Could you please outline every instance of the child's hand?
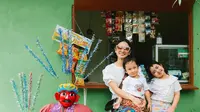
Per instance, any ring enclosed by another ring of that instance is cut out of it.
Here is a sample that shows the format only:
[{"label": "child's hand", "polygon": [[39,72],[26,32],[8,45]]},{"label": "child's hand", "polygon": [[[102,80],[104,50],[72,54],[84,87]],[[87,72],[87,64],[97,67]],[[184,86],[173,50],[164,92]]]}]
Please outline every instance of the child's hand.
[{"label": "child's hand", "polygon": [[144,109],[146,106],[146,100],[144,100],[138,105],[137,106]]},{"label": "child's hand", "polygon": [[147,108],[148,112],[152,112],[152,107],[151,103],[148,103]]},{"label": "child's hand", "polygon": [[113,105],[113,109],[118,109],[120,107],[120,103],[119,102],[115,102]]},{"label": "child's hand", "polygon": [[175,108],[172,106],[170,106],[167,110],[167,112],[175,112]]}]

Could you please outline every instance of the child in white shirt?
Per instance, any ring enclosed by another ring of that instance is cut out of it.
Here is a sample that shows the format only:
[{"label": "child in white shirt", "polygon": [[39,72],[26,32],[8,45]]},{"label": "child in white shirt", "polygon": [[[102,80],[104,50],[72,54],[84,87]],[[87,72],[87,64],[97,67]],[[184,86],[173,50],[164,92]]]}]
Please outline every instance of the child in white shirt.
[{"label": "child in white shirt", "polygon": [[153,79],[151,79],[151,81],[149,85],[150,92],[152,93],[151,100],[152,98],[152,112],[175,112],[175,109],[179,101],[180,97],[180,90],[182,89],[176,77],[172,76],[173,75],[168,75],[166,71],[162,65],[163,64],[161,64],[157,62],[154,62],[150,64],[148,68],[148,71],[150,75]]},{"label": "child in white shirt", "polygon": [[120,104],[125,107],[127,106],[132,108],[137,112],[143,112],[145,110],[146,102],[145,97],[147,98],[148,104],[148,108],[151,109],[151,104],[150,97],[149,88],[147,84],[146,79],[145,80],[144,76],[140,76],[138,73],[138,64],[137,66],[135,58],[126,58],[123,63],[123,68],[124,66],[125,72],[129,75],[124,79],[122,85],[123,83],[122,90],[123,90],[136,98],[138,98],[140,101],[140,103],[138,104],[127,99],[124,99],[120,97],[118,97],[117,101],[114,103],[113,108],[115,109],[119,108]]}]

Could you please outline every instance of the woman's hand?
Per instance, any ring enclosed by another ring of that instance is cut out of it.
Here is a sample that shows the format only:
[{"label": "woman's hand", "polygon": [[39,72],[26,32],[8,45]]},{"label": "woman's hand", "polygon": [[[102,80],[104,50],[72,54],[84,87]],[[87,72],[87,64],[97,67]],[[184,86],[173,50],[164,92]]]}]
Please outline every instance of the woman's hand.
[{"label": "woman's hand", "polygon": [[175,108],[172,106],[170,106],[167,110],[167,112],[175,112]]}]

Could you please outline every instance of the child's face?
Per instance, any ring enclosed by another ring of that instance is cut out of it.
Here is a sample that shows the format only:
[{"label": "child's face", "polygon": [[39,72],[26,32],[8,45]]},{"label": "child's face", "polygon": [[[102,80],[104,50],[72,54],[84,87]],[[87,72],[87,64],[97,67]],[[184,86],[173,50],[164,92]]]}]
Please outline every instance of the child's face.
[{"label": "child's face", "polygon": [[154,77],[158,78],[162,78],[164,76],[165,72],[163,66],[158,64],[153,64],[152,68],[151,66],[150,69],[151,73]]},{"label": "child's face", "polygon": [[126,63],[125,68],[127,74],[132,77],[137,77],[138,75],[138,68],[137,64],[133,61]]}]

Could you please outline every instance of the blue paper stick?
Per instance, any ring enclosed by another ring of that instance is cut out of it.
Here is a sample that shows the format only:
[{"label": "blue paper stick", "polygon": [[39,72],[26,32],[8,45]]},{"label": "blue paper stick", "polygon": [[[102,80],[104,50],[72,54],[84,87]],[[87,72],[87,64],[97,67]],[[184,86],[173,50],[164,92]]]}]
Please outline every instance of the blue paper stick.
[{"label": "blue paper stick", "polygon": [[66,73],[66,57],[64,53],[64,40],[62,35],[62,31],[60,27],[58,30],[60,37],[62,48],[62,62],[63,60],[62,67],[62,72]]},{"label": "blue paper stick", "polygon": [[25,103],[24,98],[25,100],[24,91],[24,86],[23,77],[21,73],[19,73],[20,83],[21,87],[20,85],[21,89],[21,97],[22,103],[21,101],[23,110],[25,109],[25,107],[24,103],[25,105],[24,101]]},{"label": "blue paper stick", "polygon": [[34,52],[33,54],[33,52],[26,44],[25,47],[34,58],[47,70],[52,76],[57,78],[56,74],[55,76],[54,73],[52,73],[52,72],[41,60]]},{"label": "blue paper stick", "polygon": [[93,55],[96,51],[99,45],[102,41],[103,40],[98,39],[98,41],[95,47],[91,53],[88,60],[87,61],[85,65],[81,74],[84,74],[87,67],[89,63],[90,62]]},{"label": "blue paper stick", "polygon": [[49,60],[46,55],[46,54],[43,49],[39,41],[39,39],[36,40],[38,41],[36,41],[38,46],[39,46],[40,49],[42,53],[45,58],[46,62],[47,62],[51,72],[53,73],[53,75],[57,76]]},{"label": "blue paper stick", "polygon": [[72,33],[69,29],[67,33],[68,33],[68,69],[67,70],[68,74],[70,74],[72,67],[73,60],[72,49],[72,37],[71,33]]},{"label": "blue paper stick", "polygon": [[18,103],[20,108],[22,112],[24,112],[24,111],[20,97],[16,84],[14,80],[12,78],[11,82],[13,89],[14,92],[17,99],[17,103]]},{"label": "blue paper stick", "polygon": [[26,76],[24,73],[22,73],[23,85],[24,94],[23,92],[24,99],[24,103],[25,111],[29,110],[28,109],[28,86]]},{"label": "blue paper stick", "polygon": [[97,65],[89,72],[87,76],[85,76],[84,80],[92,74],[102,63],[112,55],[115,53],[112,52],[105,58]]},{"label": "blue paper stick", "polygon": [[28,108],[29,112],[30,112],[31,106],[32,101],[31,103],[32,95],[32,71],[29,76],[29,83],[28,96]]},{"label": "blue paper stick", "polygon": [[34,108],[36,101],[40,88],[41,83],[43,76],[43,74],[41,74],[37,82],[36,91],[34,96],[33,96],[31,108],[30,110],[33,111],[34,109]]}]

